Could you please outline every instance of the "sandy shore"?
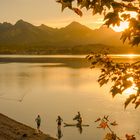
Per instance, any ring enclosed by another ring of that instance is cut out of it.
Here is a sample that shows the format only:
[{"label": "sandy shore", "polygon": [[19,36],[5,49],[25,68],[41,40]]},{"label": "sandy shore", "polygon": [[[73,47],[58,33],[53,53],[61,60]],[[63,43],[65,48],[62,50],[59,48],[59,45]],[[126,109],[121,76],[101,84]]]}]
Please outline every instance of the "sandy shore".
[{"label": "sandy shore", "polygon": [[38,134],[36,130],[30,127],[16,121],[0,113],[0,140],[56,140],[56,139],[51,137],[48,135],[42,133],[42,132]]}]

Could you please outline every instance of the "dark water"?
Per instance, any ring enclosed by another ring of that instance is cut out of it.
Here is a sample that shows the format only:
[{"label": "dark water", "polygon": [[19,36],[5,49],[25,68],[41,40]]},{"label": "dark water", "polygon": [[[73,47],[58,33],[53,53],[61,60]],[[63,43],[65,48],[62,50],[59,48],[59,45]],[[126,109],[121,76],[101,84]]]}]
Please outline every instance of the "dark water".
[{"label": "dark water", "polygon": [[[117,96],[114,100],[109,93],[110,84],[100,88],[97,82],[97,79],[99,75],[99,69],[90,69],[88,64],[84,58],[85,56],[45,56],[0,56],[0,112],[5,114],[12,118],[24,123],[32,127],[36,128],[35,122],[35,118],[39,113],[42,119],[41,128],[42,131],[51,135],[52,136],[57,137],[57,128],[56,119],[59,114],[63,118],[64,122],[71,123],[75,123],[72,119],[79,110],[83,117],[83,123],[90,125],[90,127],[83,127],[82,131],[75,127],[62,127],[62,131],[63,135],[61,139],[64,140],[102,140],[105,134],[108,130],[97,129],[98,124],[94,122],[98,117],[106,115],[110,115],[110,120],[115,121],[120,125],[113,128],[122,139],[126,133],[135,134],[139,140],[140,136],[137,131],[140,129],[140,121],[139,117],[140,113],[139,107],[136,111],[131,104],[125,111],[123,108],[123,104],[125,99],[128,95]],[[134,57],[123,57],[117,56],[118,60],[130,61],[130,62],[134,61]],[[139,55],[135,58],[139,61]]]}]

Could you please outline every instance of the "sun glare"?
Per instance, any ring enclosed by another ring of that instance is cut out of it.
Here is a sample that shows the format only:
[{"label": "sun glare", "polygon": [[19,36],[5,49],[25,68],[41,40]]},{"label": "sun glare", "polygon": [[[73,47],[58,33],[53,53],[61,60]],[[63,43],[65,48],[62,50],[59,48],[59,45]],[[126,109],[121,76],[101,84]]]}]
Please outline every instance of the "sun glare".
[{"label": "sun glare", "polygon": [[[127,21],[121,21],[119,26],[115,25],[116,26],[111,26],[112,29],[117,32],[121,32],[128,28],[129,28],[129,22]],[[135,12],[125,12],[126,14],[130,14],[131,19],[132,18],[136,18],[137,17],[137,13]],[[123,12],[122,14],[124,14]],[[121,15],[120,14],[120,16],[121,16]]]},{"label": "sun glare", "polygon": [[118,56],[130,58],[134,58],[140,56],[137,54],[123,54]]},{"label": "sun glare", "polygon": [[[123,93],[126,95],[136,94],[138,89],[134,83],[133,84],[130,88],[126,89]],[[129,80],[133,82],[133,77],[132,77],[127,80]]]},{"label": "sun glare", "polygon": [[127,95],[136,94],[137,92],[137,87],[134,85],[133,84],[130,88],[126,89],[123,93]]},{"label": "sun glare", "polygon": [[140,55],[134,54],[127,54],[127,57],[131,58],[139,56]]},{"label": "sun glare", "polygon": [[118,32],[122,32],[123,31],[129,27],[129,23],[125,21],[126,22],[120,22],[120,26],[118,26],[116,25],[111,27],[114,31]]}]

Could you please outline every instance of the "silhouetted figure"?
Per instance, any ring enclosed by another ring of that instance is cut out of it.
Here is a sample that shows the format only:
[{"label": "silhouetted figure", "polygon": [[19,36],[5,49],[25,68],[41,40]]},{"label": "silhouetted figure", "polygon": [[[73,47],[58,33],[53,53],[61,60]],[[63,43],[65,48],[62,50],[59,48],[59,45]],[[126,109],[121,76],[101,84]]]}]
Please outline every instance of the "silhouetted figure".
[{"label": "silhouetted figure", "polygon": [[58,128],[59,127],[61,127],[61,124],[63,120],[59,115],[56,121],[57,121]]},{"label": "silhouetted figure", "polygon": [[79,122],[77,122],[77,126],[81,127],[82,123],[82,118],[81,115],[77,121]]},{"label": "silhouetted figure", "polygon": [[81,116],[80,112],[76,113],[78,114],[72,119],[75,120],[76,120],[80,118]]},{"label": "silhouetted figure", "polygon": [[75,120],[77,121],[77,126],[81,126],[82,124],[82,118],[80,112],[78,112],[78,114],[72,119]]},{"label": "silhouetted figure", "polygon": [[37,125],[37,130],[40,131],[41,118],[39,114],[35,120]]}]

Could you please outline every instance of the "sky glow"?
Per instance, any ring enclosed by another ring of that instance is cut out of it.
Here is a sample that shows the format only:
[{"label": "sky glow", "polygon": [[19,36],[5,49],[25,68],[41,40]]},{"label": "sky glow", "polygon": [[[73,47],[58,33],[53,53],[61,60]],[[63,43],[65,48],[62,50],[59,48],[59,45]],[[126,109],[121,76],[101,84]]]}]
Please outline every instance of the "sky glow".
[{"label": "sky glow", "polygon": [[98,28],[102,25],[103,22],[102,21],[103,17],[99,15],[93,16],[92,15],[92,11],[86,12],[86,9],[84,9],[84,15],[82,18],[77,15],[72,11],[68,9],[64,10],[64,12],[61,12],[61,5],[55,2],[55,0],[0,0],[0,23],[5,22],[5,21],[14,24],[17,20],[22,19],[35,25],[39,25],[44,24],[52,27],[57,28],[63,27],[67,25],[73,21],[76,21],[93,29]]}]

